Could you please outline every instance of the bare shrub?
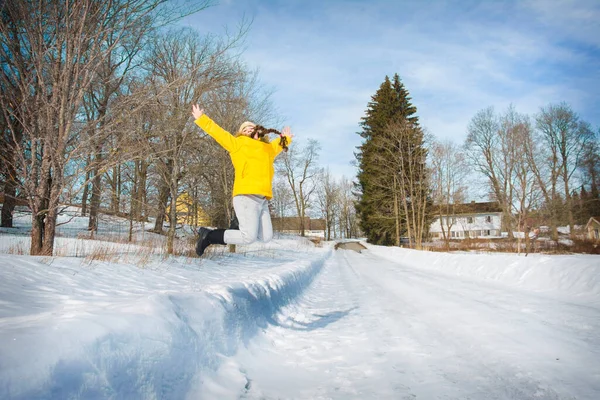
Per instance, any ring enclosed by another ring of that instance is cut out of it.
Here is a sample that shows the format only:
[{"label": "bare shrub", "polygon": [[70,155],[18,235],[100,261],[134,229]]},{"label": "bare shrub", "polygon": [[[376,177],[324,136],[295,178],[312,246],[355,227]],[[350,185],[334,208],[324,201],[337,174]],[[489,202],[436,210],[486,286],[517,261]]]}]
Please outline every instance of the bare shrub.
[{"label": "bare shrub", "polygon": [[308,237],[308,240],[314,244],[316,248],[317,247],[322,247],[322,242],[323,238],[316,236],[310,236],[312,237]]},{"label": "bare shrub", "polygon": [[600,254],[600,245],[597,240],[585,239],[575,239],[571,247],[571,251],[575,253],[596,254]]}]

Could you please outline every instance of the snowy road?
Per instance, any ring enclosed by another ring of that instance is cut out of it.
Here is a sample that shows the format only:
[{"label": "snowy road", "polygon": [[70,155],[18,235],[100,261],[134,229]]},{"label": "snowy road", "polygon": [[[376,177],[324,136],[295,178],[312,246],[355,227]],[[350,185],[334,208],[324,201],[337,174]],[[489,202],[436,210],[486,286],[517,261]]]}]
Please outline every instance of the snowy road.
[{"label": "snowy road", "polygon": [[217,253],[211,258],[155,257],[142,263],[125,251],[120,260],[91,262],[77,257],[36,257],[0,254],[0,399],[222,400],[327,399],[561,399],[600,400],[600,265],[598,255],[542,255],[438,253],[368,245],[362,253],[316,246],[303,239],[282,237],[267,244],[239,249],[239,253]]},{"label": "snowy road", "polygon": [[278,398],[319,399],[599,399],[600,392],[600,310],[583,302],[562,301],[553,296],[487,282],[475,281],[408,267],[367,251],[360,254],[348,250],[335,252],[300,300],[279,312],[276,322],[234,358],[249,381],[245,399],[274,399]]}]

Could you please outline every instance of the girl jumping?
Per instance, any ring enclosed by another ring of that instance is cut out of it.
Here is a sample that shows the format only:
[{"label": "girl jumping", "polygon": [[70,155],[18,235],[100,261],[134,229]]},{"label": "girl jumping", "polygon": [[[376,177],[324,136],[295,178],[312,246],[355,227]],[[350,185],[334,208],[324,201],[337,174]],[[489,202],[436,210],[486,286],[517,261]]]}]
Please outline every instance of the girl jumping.
[{"label": "girl jumping", "polygon": [[[249,244],[257,240],[267,242],[272,239],[273,231],[267,202],[272,198],[272,179],[274,175],[274,161],[277,155],[289,145],[293,136],[289,127],[285,126],[281,132],[263,127],[247,121],[240,126],[238,133],[234,136],[223,129],[210,119],[198,105],[193,105],[192,112],[195,119],[195,123],[229,152],[235,171],[233,190],[233,206],[239,222],[239,230],[229,229],[209,229],[202,226],[199,230],[199,237],[196,247],[197,256],[202,256],[206,248],[212,244]],[[281,137],[269,143],[267,133],[277,133]]]}]

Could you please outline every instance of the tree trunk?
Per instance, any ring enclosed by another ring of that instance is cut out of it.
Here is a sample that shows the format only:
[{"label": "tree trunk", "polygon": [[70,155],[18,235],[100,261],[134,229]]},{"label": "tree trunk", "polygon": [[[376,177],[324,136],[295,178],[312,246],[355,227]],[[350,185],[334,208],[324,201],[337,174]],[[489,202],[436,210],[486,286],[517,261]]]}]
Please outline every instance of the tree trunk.
[{"label": "tree trunk", "polygon": [[88,155],[86,170],[87,168],[86,174],[83,192],[82,197],[82,208],[81,215],[84,216],[87,214],[87,202],[89,194],[89,181],[91,176],[91,172],[88,168],[90,164],[90,158]]},{"label": "tree trunk", "polygon": [[133,214],[130,209],[128,220],[129,224],[128,233],[128,242],[131,243],[133,239],[133,225],[134,227],[133,220]]},{"label": "tree trunk", "polygon": [[40,215],[36,213],[32,213],[32,227],[31,234],[30,255],[40,255],[41,253],[43,239],[44,219],[44,215]]},{"label": "tree trunk", "polygon": [[96,144],[94,154],[94,162],[92,185],[92,193],[90,201],[90,209],[88,226],[88,230],[92,232],[92,238],[98,229],[98,217],[101,198],[101,192],[102,174],[100,170],[102,162],[102,157],[101,153],[102,149],[102,145]]},{"label": "tree trunk", "polygon": [[[450,232],[445,230],[443,219],[441,211],[439,214],[440,224],[442,232],[442,236],[445,244],[446,250],[449,251],[450,249],[450,240],[449,236]],[[446,214],[449,214],[448,208]]]},{"label": "tree trunk", "polygon": [[8,173],[7,172],[8,179],[5,183],[4,188],[4,201],[2,207],[1,214],[0,218],[1,218],[0,226],[12,228],[13,226],[13,215],[16,203],[16,193],[17,183],[15,179],[16,173],[12,165],[7,165]]},{"label": "tree trunk", "polygon": [[571,239],[575,239],[574,224],[574,219],[572,202],[572,198],[569,189],[570,191],[568,180],[567,181],[565,177],[563,177],[565,190],[566,204],[568,216],[569,228],[569,234]]},{"label": "tree trunk", "polygon": [[92,237],[97,232],[98,228],[98,218],[101,196],[101,174],[97,166],[94,170],[94,177],[92,181],[92,194],[90,202],[90,210],[89,217],[88,230],[92,232]]},{"label": "tree trunk", "polygon": [[177,222],[177,210],[176,203],[177,197],[176,193],[171,193],[170,209],[169,214],[169,227],[167,235],[167,254],[174,255],[174,246],[175,234]]},{"label": "tree trunk", "polygon": [[558,242],[558,223],[559,225],[558,216],[558,197],[556,193],[556,190],[553,186],[552,191],[552,196],[550,200],[550,223],[551,237],[553,241]]},{"label": "tree trunk", "polygon": [[171,160],[170,167],[171,176],[169,188],[170,192],[171,203],[169,215],[169,227],[167,241],[167,253],[172,255],[174,252],[174,245],[177,223],[178,223],[177,216],[177,202],[179,194],[179,182],[180,168],[178,162],[179,161]]},{"label": "tree trunk", "polygon": [[113,167],[113,171],[111,183],[111,211],[116,215],[120,209],[119,205],[120,199],[120,166],[118,165]]},{"label": "tree trunk", "polygon": [[139,190],[139,160],[135,160],[134,163],[133,179],[131,193],[129,200],[129,214],[132,221],[137,219],[140,213],[140,206],[138,202]]},{"label": "tree trunk", "polygon": [[159,199],[157,207],[157,213],[154,230],[155,233],[163,233],[163,227],[165,219],[165,214],[169,199],[169,189],[167,185],[163,183],[159,190]]},{"label": "tree trunk", "polygon": [[128,238],[128,242],[132,242],[133,238],[133,231],[134,221],[138,220],[140,211],[140,205],[137,200],[139,195],[139,160],[134,160],[134,169],[132,187],[132,192],[129,201],[129,215],[128,219],[129,223]]},{"label": "tree trunk", "polygon": [[503,206],[503,210],[502,219],[503,220],[502,224],[507,233],[509,240],[514,240],[513,228],[512,223],[512,217],[510,214],[510,210]]},{"label": "tree trunk", "polygon": [[135,197],[134,197],[132,206],[135,211],[135,221],[145,221],[146,219],[147,212],[144,208],[144,204],[146,204],[146,189],[147,173],[148,163],[144,160],[137,162],[136,160],[136,178],[135,182],[136,186]]},{"label": "tree trunk", "polygon": [[41,255],[52,256],[56,231],[57,213],[57,206],[53,206],[49,209],[44,222],[44,230],[43,228],[44,235],[42,245],[42,250]]},{"label": "tree trunk", "polygon": [[398,203],[397,184],[397,180],[396,175],[394,175],[393,182],[394,209],[395,224],[396,246],[400,247],[401,242],[400,237],[400,219]]},{"label": "tree trunk", "polygon": [[[408,238],[409,242],[409,246],[412,247],[412,231],[411,227],[409,210],[408,201],[405,190],[401,189],[402,202],[404,211],[406,218],[406,225]],[[405,183],[404,180],[400,183],[402,187],[405,187]]]},{"label": "tree trunk", "polygon": [[19,128],[15,128],[15,136],[9,135],[8,143],[3,147],[6,152],[5,156],[2,161],[6,160],[5,166],[7,179],[4,188],[4,202],[2,208],[0,219],[0,227],[13,227],[13,216],[16,203],[16,190],[19,184],[17,174],[18,172],[16,166],[17,160],[17,156],[15,153],[23,138],[23,128],[19,124]]},{"label": "tree trunk", "polygon": [[[520,256],[522,244],[521,231],[522,222],[520,217],[517,223],[517,230],[518,234],[517,241],[517,254],[519,254]],[[528,235],[527,234],[525,231],[525,229],[523,229],[524,236]]]},{"label": "tree trunk", "polygon": [[301,237],[305,237],[305,226],[304,222],[305,212],[305,208],[302,185],[300,185],[299,193],[300,203],[299,201],[300,207],[300,229]]},{"label": "tree trunk", "polygon": [[[42,161],[42,171],[40,175],[45,178],[40,179],[40,184],[35,193],[36,196],[30,204],[32,211],[32,227],[31,238],[30,255],[51,255],[53,253],[47,254],[47,248],[43,249],[46,242],[45,238],[48,233],[46,229],[48,226],[46,220],[50,203],[50,190],[52,179],[49,171],[49,167]],[[54,232],[51,232],[53,239],[54,237]],[[51,225],[55,227],[55,224]]]}]

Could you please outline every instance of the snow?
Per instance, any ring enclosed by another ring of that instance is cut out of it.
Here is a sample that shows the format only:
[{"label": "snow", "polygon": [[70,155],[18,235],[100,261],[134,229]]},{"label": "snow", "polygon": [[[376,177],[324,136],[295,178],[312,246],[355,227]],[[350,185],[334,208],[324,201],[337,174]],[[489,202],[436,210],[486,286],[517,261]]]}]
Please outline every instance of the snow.
[{"label": "snow", "polygon": [[403,265],[418,269],[468,280],[479,282],[496,282],[510,287],[526,289],[535,292],[548,292],[555,296],[562,296],[566,298],[581,298],[588,302],[595,302],[600,300],[600,257],[596,255],[546,255],[537,253],[526,256],[513,254],[492,255],[488,254],[434,253],[405,249],[369,246],[370,250],[375,254],[383,258],[395,261]]},{"label": "snow", "polygon": [[[16,229],[0,232],[0,399],[565,399],[600,399],[600,256],[486,254],[427,252],[367,245],[364,251],[334,250],[331,242],[319,247],[300,237],[280,236],[269,243],[238,247],[237,253],[225,253],[225,247],[203,259],[164,255],[160,252],[143,253],[148,243],[128,244],[78,238],[77,230],[85,226],[78,216],[63,226],[66,237],[57,238],[61,256],[33,257],[15,252],[16,248],[28,249],[27,229],[24,219]],[[103,260],[92,258],[94,245],[109,247],[118,255]]]}]

